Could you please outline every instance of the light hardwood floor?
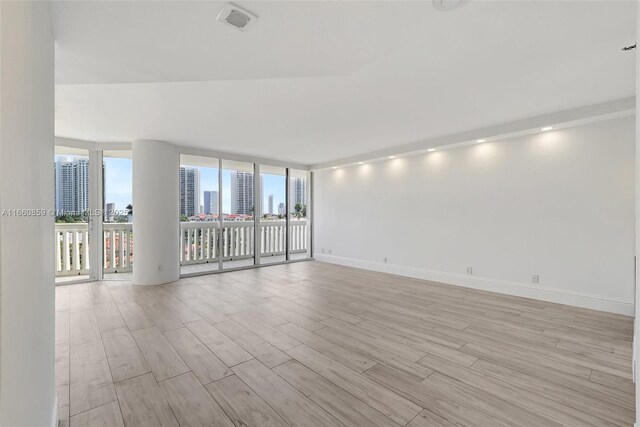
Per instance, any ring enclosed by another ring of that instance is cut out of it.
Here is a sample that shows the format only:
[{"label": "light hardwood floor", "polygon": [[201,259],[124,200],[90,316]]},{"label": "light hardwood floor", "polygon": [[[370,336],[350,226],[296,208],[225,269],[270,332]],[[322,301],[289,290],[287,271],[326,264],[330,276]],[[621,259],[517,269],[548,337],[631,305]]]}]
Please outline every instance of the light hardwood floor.
[{"label": "light hardwood floor", "polygon": [[125,280],[56,287],[56,378],[62,425],[90,426],[287,426],[517,426],[632,426],[635,418],[634,391],[631,376],[632,319],[628,317],[315,262],[307,262],[184,279],[165,286],[135,287]]}]

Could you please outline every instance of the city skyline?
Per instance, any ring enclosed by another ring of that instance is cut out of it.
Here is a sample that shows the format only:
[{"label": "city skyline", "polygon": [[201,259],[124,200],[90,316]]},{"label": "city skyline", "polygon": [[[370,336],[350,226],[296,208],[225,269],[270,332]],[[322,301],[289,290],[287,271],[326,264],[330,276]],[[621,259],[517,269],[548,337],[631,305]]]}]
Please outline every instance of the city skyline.
[{"label": "city skyline", "polygon": [[[106,204],[114,203],[114,211],[122,212],[126,211],[126,207],[132,203],[132,159],[120,158],[104,157],[103,161],[104,167],[103,171],[104,181],[104,207],[106,210]],[[72,162],[75,160],[82,160],[88,162],[88,157],[75,155],[55,155],[54,158],[55,163],[62,162]],[[60,210],[57,201],[56,203],[56,210]],[[59,197],[57,193],[55,197]]]},{"label": "city skyline", "polygon": [[[124,158],[104,157],[104,199],[103,208],[106,208],[106,204],[113,204],[116,212],[125,212],[128,205],[133,204],[132,195],[132,159]],[[262,214],[268,213],[269,196],[273,194],[273,214],[280,213],[280,205],[285,203],[286,199],[285,194],[284,176],[280,175],[262,174],[261,181],[263,186],[262,197]],[[200,170],[200,188],[198,195],[197,211],[206,211],[204,195],[205,191],[218,191],[218,170],[213,168],[197,167],[182,165],[181,166]],[[222,205],[224,214],[233,213],[231,209],[231,193],[230,189],[232,170],[222,169],[223,183]],[[290,210],[293,210],[296,203],[306,200],[306,183],[304,178],[292,178],[291,188],[292,192]],[[55,161],[71,161],[80,159],[88,161],[88,157],[73,155],[55,155]]]}]

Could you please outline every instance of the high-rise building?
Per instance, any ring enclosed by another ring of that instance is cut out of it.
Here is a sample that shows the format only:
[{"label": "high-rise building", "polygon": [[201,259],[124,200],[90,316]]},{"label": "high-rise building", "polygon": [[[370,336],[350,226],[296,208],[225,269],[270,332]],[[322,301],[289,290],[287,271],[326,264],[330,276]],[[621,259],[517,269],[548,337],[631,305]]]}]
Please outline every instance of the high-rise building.
[{"label": "high-rise building", "polygon": [[55,206],[58,214],[65,212],[71,214],[81,214],[89,209],[89,160],[84,158],[74,158],[72,159],[60,159],[55,162],[55,178],[54,182],[55,188]]},{"label": "high-rise building", "polygon": [[274,212],[274,195],[272,194],[271,193],[268,197],[268,214],[273,214]]},{"label": "high-rise building", "polygon": [[104,217],[104,221],[107,222],[111,222],[114,220],[115,216],[115,203],[107,203],[105,207]]},{"label": "high-rise building", "polygon": [[292,204],[292,208],[295,208],[296,204],[306,205],[306,178],[296,177],[291,177],[292,194],[292,198],[291,202]]},{"label": "high-rise building", "polygon": [[200,213],[200,171],[196,168],[180,166],[180,214],[189,217]]},{"label": "high-rise building", "polygon": [[252,215],[254,208],[254,175],[252,172],[236,171],[231,171],[231,214],[239,214]]},{"label": "high-rise building", "polygon": [[204,214],[218,214],[218,195],[219,195],[218,191],[204,191]]}]

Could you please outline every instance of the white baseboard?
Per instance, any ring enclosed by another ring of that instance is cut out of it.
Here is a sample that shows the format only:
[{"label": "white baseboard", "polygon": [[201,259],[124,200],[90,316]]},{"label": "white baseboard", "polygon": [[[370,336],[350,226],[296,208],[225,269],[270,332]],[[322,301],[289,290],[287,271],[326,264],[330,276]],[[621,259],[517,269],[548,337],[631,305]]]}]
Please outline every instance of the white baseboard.
[{"label": "white baseboard", "polygon": [[353,267],[442,283],[476,289],[535,299],[562,304],[626,315],[634,316],[634,302],[621,300],[604,296],[542,287],[524,283],[513,282],[496,279],[445,272],[428,270],[369,261],[315,253],[314,258],[320,261]]},{"label": "white baseboard", "polygon": [[52,415],[51,426],[54,427],[58,427],[59,421],[59,407],[58,409],[59,402],[57,396],[55,396],[54,401],[54,406],[52,411]]}]

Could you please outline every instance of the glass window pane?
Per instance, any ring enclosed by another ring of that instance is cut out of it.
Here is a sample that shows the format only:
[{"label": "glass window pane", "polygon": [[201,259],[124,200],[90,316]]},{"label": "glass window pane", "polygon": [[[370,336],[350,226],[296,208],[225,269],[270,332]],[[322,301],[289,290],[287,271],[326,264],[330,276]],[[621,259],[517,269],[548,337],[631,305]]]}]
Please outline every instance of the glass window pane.
[{"label": "glass window pane", "polygon": [[55,146],[54,157],[55,231],[55,271],[56,283],[61,283],[73,280],[86,280],[90,278],[90,254],[88,216],[90,206],[89,201],[89,154],[87,150]]},{"label": "glass window pane", "polygon": [[132,221],[133,217],[132,194],[132,162],[130,150],[103,151],[103,195],[102,199],[103,211],[103,272],[105,280],[130,280],[133,267],[133,230]]},{"label": "glass window pane", "polygon": [[218,205],[219,201],[219,160],[214,158],[186,155],[181,155],[179,176],[180,186],[179,196],[180,200],[180,254],[181,274],[186,274],[219,270],[219,248],[220,226]]},{"label": "glass window pane", "polygon": [[254,265],[254,165],[251,163],[223,160],[222,165],[222,212],[223,218],[221,235],[223,240],[223,269],[236,268]]},{"label": "glass window pane", "polygon": [[289,238],[289,260],[304,259],[310,257],[310,225],[308,220],[309,198],[309,171],[301,170],[289,169],[290,181],[289,188],[291,209],[290,209]]},{"label": "glass window pane", "polygon": [[286,241],[287,237],[286,222],[287,207],[286,194],[286,168],[261,165],[260,169],[261,175],[261,203],[262,211],[260,217],[261,249],[260,254],[260,263],[263,264],[286,261]]}]

